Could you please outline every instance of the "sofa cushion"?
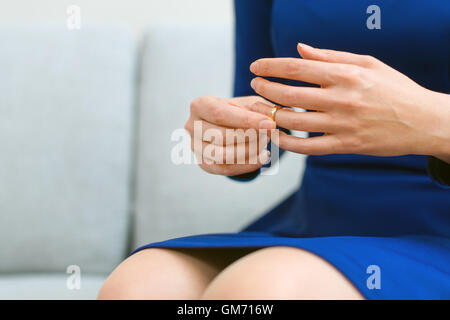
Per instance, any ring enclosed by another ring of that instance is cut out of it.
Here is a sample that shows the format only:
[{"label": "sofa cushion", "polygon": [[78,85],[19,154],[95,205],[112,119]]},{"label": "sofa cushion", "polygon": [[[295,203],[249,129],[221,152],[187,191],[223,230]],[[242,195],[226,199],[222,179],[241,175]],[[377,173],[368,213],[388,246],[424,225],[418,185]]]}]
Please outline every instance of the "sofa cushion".
[{"label": "sofa cushion", "polygon": [[[198,96],[207,95],[230,97],[233,72],[233,48],[232,25],[212,24],[163,24],[152,26],[145,37],[140,92],[138,155],[136,196],[135,247],[150,242],[191,234],[217,232],[233,232],[268,210],[297,187],[300,181],[304,157],[298,155],[288,154],[282,159],[278,174],[262,176],[249,183],[240,183],[224,177],[207,174],[194,164],[178,165],[171,161],[172,148],[180,142],[171,140],[174,130],[182,130],[189,115],[189,102]],[[189,149],[189,141],[185,140]]]},{"label": "sofa cushion", "polygon": [[134,44],[128,32],[120,28],[91,28],[83,26],[82,30],[70,31],[64,27],[0,28],[0,93],[0,247],[0,272],[41,271],[64,271],[68,265],[79,265],[83,272],[109,272],[124,257],[128,235],[130,204],[129,195],[133,121],[133,103],[135,83],[135,53]]},{"label": "sofa cushion", "polygon": [[51,273],[49,274],[16,274],[0,275],[0,300],[52,300],[87,300],[96,299],[99,291],[102,285],[106,279],[106,275],[94,274],[82,274],[78,287],[74,286],[69,280],[69,287],[67,283],[70,275]]}]

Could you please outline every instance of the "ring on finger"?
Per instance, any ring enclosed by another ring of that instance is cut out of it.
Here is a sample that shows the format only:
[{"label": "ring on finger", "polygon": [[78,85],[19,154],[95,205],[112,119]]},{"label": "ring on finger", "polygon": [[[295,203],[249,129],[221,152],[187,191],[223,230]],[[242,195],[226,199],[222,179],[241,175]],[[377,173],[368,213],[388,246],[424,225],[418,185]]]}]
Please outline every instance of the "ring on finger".
[{"label": "ring on finger", "polygon": [[275,117],[278,110],[282,109],[282,107],[277,105],[276,105],[271,109],[271,113],[270,117],[272,120],[272,121],[276,122]]}]

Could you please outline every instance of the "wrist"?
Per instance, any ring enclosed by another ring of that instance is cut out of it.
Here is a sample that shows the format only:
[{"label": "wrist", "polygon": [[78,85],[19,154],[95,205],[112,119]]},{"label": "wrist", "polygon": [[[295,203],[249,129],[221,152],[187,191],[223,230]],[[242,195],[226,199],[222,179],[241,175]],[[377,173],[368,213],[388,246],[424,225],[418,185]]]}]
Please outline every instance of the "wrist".
[{"label": "wrist", "polygon": [[444,143],[441,147],[433,156],[445,162],[450,164],[450,136],[447,141],[446,146]]},{"label": "wrist", "polygon": [[430,144],[433,148],[431,155],[444,161],[450,164],[450,95],[436,92],[431,92],[432,96],[433,96],[432,100],[433,105],[430,109],[436,111],[437,120],[436,124],[437,124],[433,131],[433,135],[435,139],[434,143]]}]

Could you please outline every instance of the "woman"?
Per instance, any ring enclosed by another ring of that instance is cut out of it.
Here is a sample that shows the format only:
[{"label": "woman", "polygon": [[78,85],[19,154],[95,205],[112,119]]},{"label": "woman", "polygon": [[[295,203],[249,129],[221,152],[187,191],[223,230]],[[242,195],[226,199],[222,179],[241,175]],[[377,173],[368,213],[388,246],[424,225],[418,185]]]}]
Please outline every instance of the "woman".
[{"label": "woman", "polygon": [[[284,150],[309,155],[301,188],[280,205],[238,233],[191,236],[155,243],[139,248],[112,273],[100,292],[99,298],[150,299],[401,299],[450,299],[450,118],[449,73],[450,3],[437,0],[379,0],[377,9],[369,9],[373,1],[329,0],[236,0],[236,50],[235,99],[204,97],[195,100],[191,106],[191,116],[186,125],[194,140],[200,138],[193,135],[194,121],[200,121],[204,127],[223,131],[227,128],[274,129],[276,123],[280,128],[309,132],[309,138],[298,138],[280,130],[279,145]],[[261,164],[225,164],[204,162],[200,165],[207,171],[249,181],[258,175]],[[286,107],[307,109],[312,112],[293,113],[289,108],[278,109],[272,102]],[[213,146],[226,155],[229,145],[225,143]],[[203,148],[215,142],[199,141]],[[261,160],[267,158],[267,151],[261,150]],[[248,147],[249,140],[240,143]]]}]

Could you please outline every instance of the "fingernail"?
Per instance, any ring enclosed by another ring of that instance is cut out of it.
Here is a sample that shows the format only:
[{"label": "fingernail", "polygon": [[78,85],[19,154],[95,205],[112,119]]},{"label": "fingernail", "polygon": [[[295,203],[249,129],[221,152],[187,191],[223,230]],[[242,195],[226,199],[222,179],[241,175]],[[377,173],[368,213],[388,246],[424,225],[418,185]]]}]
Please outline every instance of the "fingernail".
[{"label": "fingernail", "polygon": [[264,120],[259,123],[259,128],[262,129],[268,129],[266,130],[274,129],[275,127],[275,123],[271,120]]},{"label": "fingernail", "polygon": [[252,81],[250,83],[250,84],[253,90],[254,89],[255,91],[255,86],[256,78],[252,79]]},{"label": "fingernail", "polygon": [[257,73],[258,71],[258,62],[254,61],[256,62],[253,62],[250,66],[250,71],[253,73]]},{"label": "fingernail", "polygon": [[270,156],[270,152],[269,151],[265,151],[267,152],[261,154],[259,158],[260,158],[260,163],[262,164],[266,163]]},{"label": "fingernail", "polygon": [[305,44],[304,43],[300,43],[299,41],[298,45],[299,47],[304,48],[308,48],[313,49],[313,47]]}]

